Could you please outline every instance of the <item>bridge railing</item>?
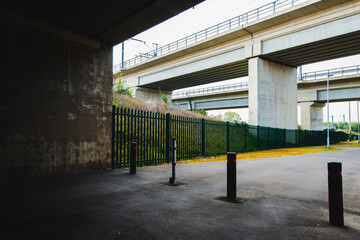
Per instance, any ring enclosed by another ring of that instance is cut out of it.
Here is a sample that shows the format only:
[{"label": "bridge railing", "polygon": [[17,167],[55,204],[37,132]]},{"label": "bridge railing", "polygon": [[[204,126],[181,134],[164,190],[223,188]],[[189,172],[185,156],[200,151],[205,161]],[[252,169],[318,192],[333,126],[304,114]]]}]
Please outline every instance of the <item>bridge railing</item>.
[{"label": "bridge railing", "polygon": [[356,65],[354,66],[350,66],[344,67],[318,71],[310,72],[305,73],[301,75],[298,75],[298,80],[301,81],[314,80],[327,78],[327,76],[332,77],[339,77],[349,75],[359,75],[360,73],[360,65]]},{"label": "bridge railing", "polygon": [[226,92],[233,91],[243,89],[247,89],[248,87],[248,82],[243,82],[245,83],[240,83],[224,85],[211,87],[205,88],[196,89],[184,91],[175,92],[172,94],[172,98],[179,98],[195,95],[212,94],[210,93]]},{"label": "bridge railing", "polygon": [[123,67],[122,64],[116,64],[113,68],[114,73],[119,71],[141,63],[158,56],[170,53],[179,49],[190,45],[214,36],[218,35],[236,28],[248,23],[273,14],[277,12],[293,6],[302,2],[304,2],[307,0],[279,0],[267,4],[255,9],[240,15],[227,20],[218,24],[205,29],[160,47],[146,53],[141,53],[135,57],[128,60],[124,62]]},{"label": "bridge railing", "polygon": [[[325,70],[316,71],[312,72],[308,72],[298,76],[298,82],[302,82],[321,79],[326,79],[328,75],[331,77],[339,77],[353,75],[360,75],[360,65],[350,66],[344,67]],[[189,96],[198,95],[208,94],[212,93],[227,92],[236,90],[247,89],[248,87],[248,82],[244,82],[242,83],[231,84],[204,88],[197,89],[175,92],[172,94],[172,98],[181,98]]]}]

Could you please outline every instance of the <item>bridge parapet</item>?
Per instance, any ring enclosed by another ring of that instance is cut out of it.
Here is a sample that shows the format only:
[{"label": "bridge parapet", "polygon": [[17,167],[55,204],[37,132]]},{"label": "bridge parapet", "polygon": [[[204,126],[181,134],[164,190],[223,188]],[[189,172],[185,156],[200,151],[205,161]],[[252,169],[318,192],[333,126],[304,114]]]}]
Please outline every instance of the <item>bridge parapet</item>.
[{"label": "bridge parapet", "polygon": [[146,53],[142,53],[120,64],[114,65],[113,70],[114,73],[120,72],[122,70],[142,63],[154,58],[176,51],[180,49],[207,39],[224,33],[240,27],[243,25],[271,15],[283,10],[294,6],[307,1],[308,0],[277,0],[245,13],[227,20],[215,25],[190,35],[168,44],[155,49]]}]

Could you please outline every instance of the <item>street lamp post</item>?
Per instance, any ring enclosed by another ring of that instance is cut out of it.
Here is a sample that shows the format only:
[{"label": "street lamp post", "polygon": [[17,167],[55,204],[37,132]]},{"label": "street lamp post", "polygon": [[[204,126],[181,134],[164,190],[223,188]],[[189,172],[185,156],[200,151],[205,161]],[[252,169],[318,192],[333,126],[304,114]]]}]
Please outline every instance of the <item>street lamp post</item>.
[{"label": "street lamp post", "polygon": [[[124,65],[124,42],[122,42],[122,62],[121,66],[122,68],[126,67]],[[146,41],[134,38],[130,38],[127,40],[132,40],[136,41],[141,42],[150,49],[150,48],[146,43]],[[155,44],[156,48],[155,53],[154,52],[154,57],[158,56],[157,55],[157,51],[158,45],[157,43],[152,43],[154,47]],[[140,58],[142,55],[143,54],[140,54]]]},{"label": "street lamp post", "polygon": [[358,141],[360,144],[360,140],[359,127],[360,129],[359,122],[359,101],[356,101],[357,105],[357,109],[358,119]]},{"label": "street lamp post", "polygon": [[328,69],[327,78],[327,148],[330,148],[330,141],[329,126],[329,77],[333,75],[331,74],[330,76],[329,71]]}]

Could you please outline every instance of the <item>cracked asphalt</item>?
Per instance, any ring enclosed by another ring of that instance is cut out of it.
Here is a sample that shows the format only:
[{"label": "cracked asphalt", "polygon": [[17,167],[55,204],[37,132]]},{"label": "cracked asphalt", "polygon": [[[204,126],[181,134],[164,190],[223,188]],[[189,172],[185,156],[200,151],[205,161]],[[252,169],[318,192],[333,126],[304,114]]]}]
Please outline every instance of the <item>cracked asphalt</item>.
[{"label": "cracked asphalt", "polygon": [[[226,193],[226,162],[215,162],[177,165],[178,186],[167,185],[171,172],[171,166],[161,166],[137,168],[137,175],[129,175],[129,169],[106,170],[42,178],[9,184],[1,185],[0,212],[5,224],[2,224],[2,239],[162,239],[360,239],[360,148],[354,148],[341,151],[275,158],[259,159],[237,161],[237,203],[222,201]],[[345,227],[341,228],[332,226],[328,224],[327,162],[342,162],[343,174],[344,215]]]}]

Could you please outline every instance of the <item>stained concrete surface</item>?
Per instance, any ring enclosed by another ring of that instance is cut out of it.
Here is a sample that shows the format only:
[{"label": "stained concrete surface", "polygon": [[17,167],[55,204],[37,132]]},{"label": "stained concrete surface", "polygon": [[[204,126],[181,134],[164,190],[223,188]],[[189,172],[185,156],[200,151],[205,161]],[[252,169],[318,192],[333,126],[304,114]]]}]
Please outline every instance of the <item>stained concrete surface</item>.
[{"label": "stained concrete surface", "polygon": [[[238,204],[217,200],[226,194],[226,162],[217,162],[193,164],[178,164],[177,169],[178,180],[183,184],[175,187],[167,185],[171,172],[171,166],[161,166],[137,168],[137,175],[130,175],[128,169],[96,171],[86,173],[47,177],[30,181],[1,185],[2,193],[0,200],[2,220],[6,220],[1,233],[1,239],[360,239],[360,150],[355,148],[343,151],[275,158],[237,161],[237,195],[241,200]],[[345,228],[335,227],[328,225],[327,164],[331,161],[341,161],[343,165],[344,206]]]}]

